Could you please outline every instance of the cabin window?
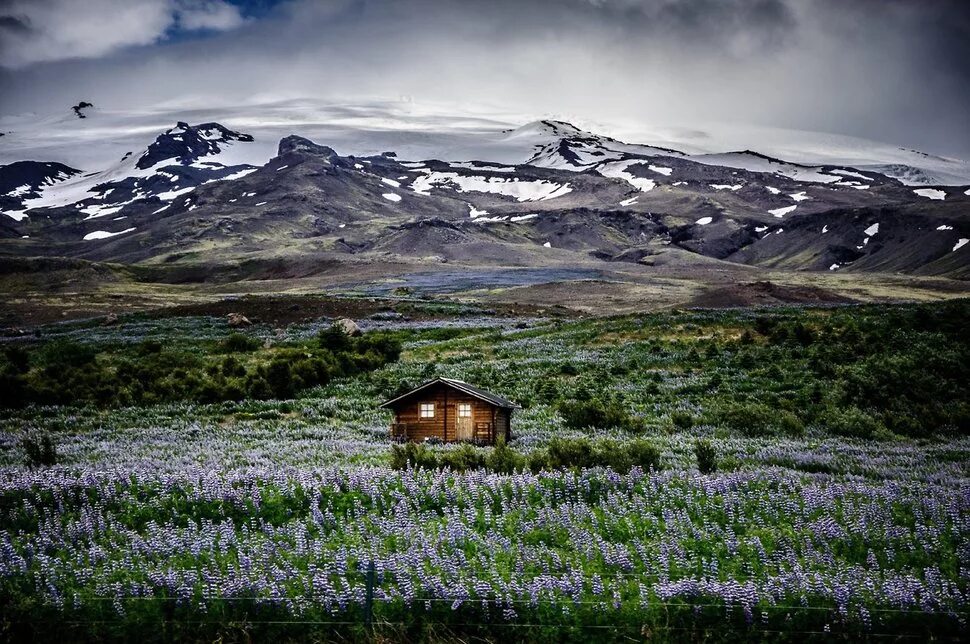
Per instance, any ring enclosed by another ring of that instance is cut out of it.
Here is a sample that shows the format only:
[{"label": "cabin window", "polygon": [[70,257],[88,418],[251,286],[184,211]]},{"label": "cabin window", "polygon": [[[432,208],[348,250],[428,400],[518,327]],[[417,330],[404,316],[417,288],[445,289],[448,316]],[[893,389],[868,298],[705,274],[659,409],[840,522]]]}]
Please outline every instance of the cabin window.
[{"label": "cabin window", "polygon": [[472,415],[472,407],[470,403],[459,403],[457,408],[458,418],[470,418]]},{"label": "cabin window", "polygon": [[435,414],[435,407],[434,403],[420,403],[419,410],[419,414],[420,418],[434,418]]}]

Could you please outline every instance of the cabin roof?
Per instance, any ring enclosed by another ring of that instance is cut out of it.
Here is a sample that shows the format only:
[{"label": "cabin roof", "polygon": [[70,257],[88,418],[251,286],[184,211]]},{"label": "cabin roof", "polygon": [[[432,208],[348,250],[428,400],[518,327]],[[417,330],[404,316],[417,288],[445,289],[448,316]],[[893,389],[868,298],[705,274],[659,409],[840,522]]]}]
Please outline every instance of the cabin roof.
[{"label": "cabin roof", "polygon": [[402,400],[418,393],[423,390],[436,384],[443,384],[457,390],[489,403],[497,407],[508,409],[514,409],[519,407],[515,403],[503,397],[472,385],[460,380],[440,377],[422,384],[415,388],[401,395],[382,403],[379,407],[389,407]]}]

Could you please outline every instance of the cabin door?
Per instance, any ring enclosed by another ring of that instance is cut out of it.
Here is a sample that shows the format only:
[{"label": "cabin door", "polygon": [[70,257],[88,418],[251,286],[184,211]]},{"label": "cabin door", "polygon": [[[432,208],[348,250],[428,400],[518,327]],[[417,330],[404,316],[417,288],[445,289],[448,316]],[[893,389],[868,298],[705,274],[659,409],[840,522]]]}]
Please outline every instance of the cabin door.
[{"label": "cabin door", "polygon": [[456,436],[457,440],[473,440],[473,428],[472,405],[469,403],[457,403],[456,426]]}]

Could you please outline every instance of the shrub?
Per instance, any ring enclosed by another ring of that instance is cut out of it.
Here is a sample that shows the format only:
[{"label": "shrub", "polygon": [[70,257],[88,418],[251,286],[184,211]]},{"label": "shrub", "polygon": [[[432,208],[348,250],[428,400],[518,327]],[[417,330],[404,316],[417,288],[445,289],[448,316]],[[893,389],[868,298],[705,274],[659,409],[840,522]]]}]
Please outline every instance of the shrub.
[{"label": "shrub", "polygon": [[351,345],[353,339],[338,326],[334,324],[328,328],[321,330],[318,335],[318,340],[320,347],[336,352],[348,349]]},{"label": "shrub", "polygon": [[694,418],[691,413],[683,410],[675,410],[670,415],[671,421],[673,425],[682,430],[690,429],[694,424]]},{"label": "shrub", "polygon": [[462,472],[470,470],[479,469],[485,466],[486,461],[485,457],[480,451],[468,444],[462,444],[455,450],[442,452],[438,458],[438,465],[455,471]]},{"label": "shrub", "polygon": [[697,461],[698,468],[701,473],[708,474],[715,472],[717,469],[717,458],[716,451],[713,445],[709,440],[699,439],[694,443],[694,450]]},{"label": "shrub", "polygon": [[530,452],[526,458],[528,468],[533,472],[538,472],[545,469],[550,469],[548,454],[546,450],[537,450]]},{"label": "shrub", "polygon": [[293,377],[290,362],[284,358],[278,357],[273,360],[269,365],[266,372],[266,382],[276,398],[287,398],[292,395],[294,388]]},{"label": "shrub", "polygon": [[608,467],[620,473],[628,473],[633,466],[656,470],[660,469],[660,453],[658,448],[647,440],[634,440],[622,444],[609,440],[603,440],[592,442],[584,438],[569,439],[565,438],[554,438],[545,450],[537,450],[530,455],[529,462],[530,469],[537,471],[543,469],[561,469],[597,467]]},{"label": "shrub", "polygon": [[661,469],[660,464],[661,453],[658,447],[649,441],[643,440],[634,440],[627,443],[625,450],[629,456],[629,459],[634,466],[638,466],[645,470],[652,470],[657,471]]},{"label": "shrub", "polygon": [[259,339],[240,333],[232,333],[223,340],[221,344],[222,350],[227,353],[247,352],[251,352],[260,348],[263,345]]},{"label": "shrub", "polygon": [[871,439],[876,438],[881,439],[891,437],[891,433],[882,422],[856,407],[840,409],[828,408],[821,418],[821,423],[831,432],[843,436]]},{"label": "shrub", "polygon": [[551,377],[547,377],[542,380],[536,390],[536,395],[539,400],[548,404],[556,402],[559,398],[560,394],[560,389],[557,382]]},{"label": "shrub", "polygon": [[562,469],[574,467],[579,468],[594,466],[592,444],[586,439],[553,438],[546,449],[547,457],[547,466],[552,469]]},{"label": "shrub", "polygon": [[71,367],[85,367],[94,361],[99,351],[93,346],[65,340],[55,340],[44,345],[39,352],[39,361],[44,368],[53,371],[59,371]]},{"label": "shrub", "polygon": [[55,442],[50,434],[45,432],[37,434],[33,433],[28,433],[21,438],[20,445],[24,452],[24,461],[27,466],[31,468],[45,467],[55,465],[58,459]]},{"label": "shrub", "polygon": [[499,440],[492,452],[488,454],[485,461],[486,467],[490,470],[499,473],[508,474],[525,469],[527,463],[526,458],[508,446],[503,440]]},{"label": "shrub", "polygon": [[434,454],[423,445],[418,444],[411,442],[400,445],[392,445],[391,456],[391,467],[396,470],[417,469],[436,469],[438,464]]},{"label": "shrub", "polygon": [[609,440],[602,440],[596,442],[591,445],[592,451],[591,455],[587,462],[587,467],[592,466],[608,467],[619,473],[625,473],[629,472],[633,465],[630,454],[624,446],[618,445],[615,441]]},{"label": "shrub", "polygon": [[592,397],[588,399],[577,399],[565,401],[558,406],[558,410],[567,427],[574,429],[601,428],[610,428],[614,427],[634,431],[639,429],[636,419],[614,405],[606,405],[600,399]]},{"label": "shrub", "polygon": [[233,356],[229,356],[222,362],[221,372],[225,377],[240,376],[245,375],[245,369],[239,361],[238,359]]},{"label": "shrub", "polygon": [[804,430],[804,424],[791,412],[786,410],[774,409],[765,405],[754,403],[732,403],[721,406],[714,411],[714,423],[735,431],[747,436],[756,437],[781,435],[792,436],[801,434]]},{"label": "shrub", "polygon": [[6,347],[4,354],[5,359],[10,366],[11,371],[18,374],[27,372],[29,368],[29,354],[24,348],[15,345]]},{"label": "shrub", "polygon": [[566,362],[561,365],[559,371],[561,375],[568,376],[576,376],[579,372],[577,368],[571,363]]}]

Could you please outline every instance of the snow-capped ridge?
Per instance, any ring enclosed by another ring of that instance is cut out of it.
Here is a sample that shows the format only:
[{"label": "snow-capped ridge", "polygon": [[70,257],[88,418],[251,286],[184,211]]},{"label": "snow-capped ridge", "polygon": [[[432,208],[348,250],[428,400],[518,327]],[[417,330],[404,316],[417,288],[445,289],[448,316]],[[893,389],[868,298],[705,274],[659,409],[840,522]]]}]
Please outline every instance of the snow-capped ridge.
[{"label": "snow-capped ridge", "polygon": [[183,164],[188,164],[206,156],[216,155],[232,142],[251,142],[255,139],[250,135],[234,131],[214,122],[204,123],[193,127],[185,122],[179,121],[175,127],[158,136],[155,140],[141,156],[135,165],[139,169],[149,169],[163,162],[173,160]]}]

